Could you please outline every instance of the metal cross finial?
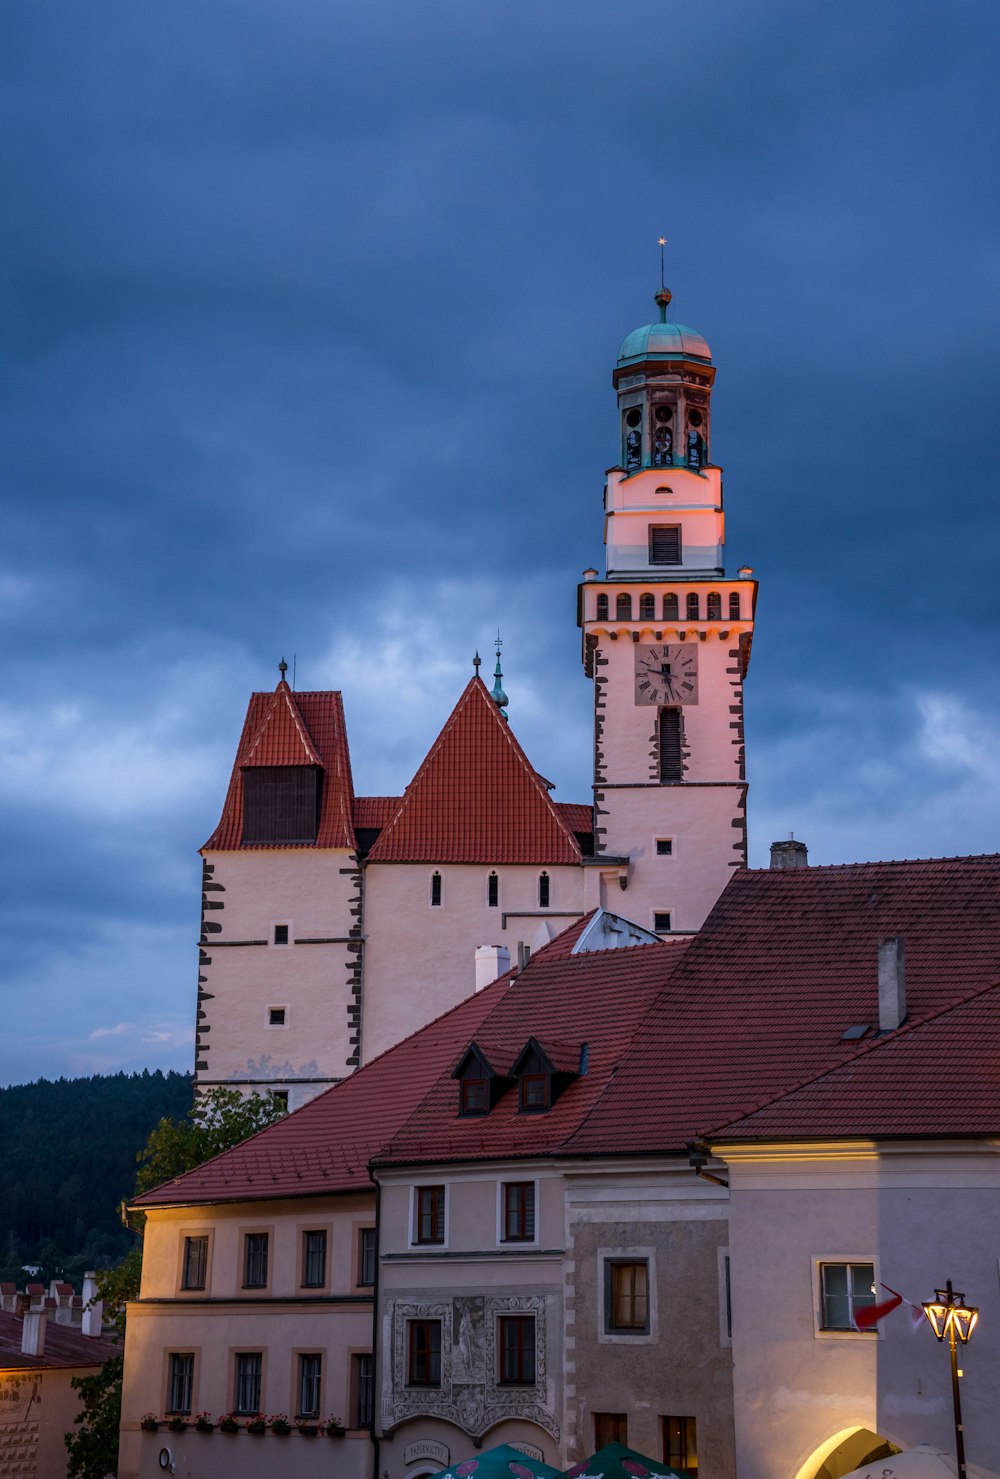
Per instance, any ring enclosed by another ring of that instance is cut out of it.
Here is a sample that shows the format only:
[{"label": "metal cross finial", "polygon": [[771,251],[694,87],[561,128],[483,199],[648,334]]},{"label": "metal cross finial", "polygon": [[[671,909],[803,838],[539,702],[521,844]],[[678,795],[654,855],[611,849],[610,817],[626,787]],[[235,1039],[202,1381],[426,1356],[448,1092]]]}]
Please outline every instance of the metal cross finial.
[{"label": "metal cross finial", "polygon": [[482,661],[477,649],[473,660],[474,671],[477,678],[479,677],[479,672]]},{"label": "metal cross finial", "polygon": [[287,673],[288,665],[283,656],[279,663],[280,680],[284,682],[286,673]]}]

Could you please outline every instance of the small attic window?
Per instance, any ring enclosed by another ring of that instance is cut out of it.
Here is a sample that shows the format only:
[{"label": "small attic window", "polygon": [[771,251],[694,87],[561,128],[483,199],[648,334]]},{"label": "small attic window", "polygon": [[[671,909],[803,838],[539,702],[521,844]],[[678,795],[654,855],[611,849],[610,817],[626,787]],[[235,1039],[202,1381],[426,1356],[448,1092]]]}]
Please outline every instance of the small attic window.
[{"label": "small attic window", "polygon": [[550,1075],[545,1072],[535,1074],[526,1074],[521,1078],[520,1095],[520,1111],[525,1112],[539,1112],[547,1110],[551,1105]]},{"label": "small attic window", "polygon": [[858,1041],[864,1038],[871,1029],[870,1024],[854,1024],[846,1029],[841,1036],[841,1041]]},{"label": "small attic window", "polygon": [[468,1078],[461,1081],[460,1090],[460,1114],[464,1116],[475,1116],[488,1114],[490,1107],[489,1079],[485,1078]]}]

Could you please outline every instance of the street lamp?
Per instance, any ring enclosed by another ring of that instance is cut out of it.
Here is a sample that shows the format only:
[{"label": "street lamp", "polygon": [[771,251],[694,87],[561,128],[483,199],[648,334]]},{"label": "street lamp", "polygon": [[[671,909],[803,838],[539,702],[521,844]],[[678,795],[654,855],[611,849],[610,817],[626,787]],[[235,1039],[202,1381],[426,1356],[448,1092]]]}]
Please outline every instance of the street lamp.
[{"label": "street lamp", "polygon": [[957,1342],[967,1343],[978,1320],[979,1309],[966,1304],[964,1294],[954,1291],[950,1278],[944,1290],[935,1290],[936,1299],[923,1303],[923,1310],[938,1340],[942,1342],[948,1336],[950,1353],[958,1479],[967,1479],[957,1359]]}]

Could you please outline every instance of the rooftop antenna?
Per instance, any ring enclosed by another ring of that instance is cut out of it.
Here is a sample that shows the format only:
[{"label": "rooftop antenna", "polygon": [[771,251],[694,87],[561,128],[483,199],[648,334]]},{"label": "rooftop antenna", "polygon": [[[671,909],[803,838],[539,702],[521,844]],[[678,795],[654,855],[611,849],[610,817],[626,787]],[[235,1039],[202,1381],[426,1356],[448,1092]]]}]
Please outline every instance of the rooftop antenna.
[{"label": "rooftop antenna", "polygon": [[654,296],[654,300],[660,308],[660,322],[666,322],[667,308],[671,300],[672,295],[665,285],[665,248],[667,244],[667,238],[661,234],[658,239],[661,263],[661,283],[660,288]]},{"label": "rooftop antenna", "polygon": [[478,678],[480,674],[480,669],[482,661],[477,649],[474,656],[473,662],[475,678]]},{"label": "rooftop antenna", "polygon": [[278,665],[279,673],[279,681],[285,681],[285,676],[288,669],[288,665],[283,656]]},{"label": "rooftop antenna", "polygon": [[498,629],[495,645],[496,654],[495,677],[494,687],[491,691],[491,697],[497,705],[500,713],[504,719],[508,719],[506,708],[508,698],[502,687],[502,676],[500,654],[503,643]]}]

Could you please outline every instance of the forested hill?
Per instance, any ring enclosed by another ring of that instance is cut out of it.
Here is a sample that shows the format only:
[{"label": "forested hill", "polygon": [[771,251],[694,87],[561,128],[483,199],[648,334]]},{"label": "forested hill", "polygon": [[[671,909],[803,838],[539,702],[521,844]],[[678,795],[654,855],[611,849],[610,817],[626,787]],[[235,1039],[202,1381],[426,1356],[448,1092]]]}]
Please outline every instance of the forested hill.
[{"label": "forested hill", "polygon": [[113,1262],[135,1242],[119,1221],[118,1206],[135,1189],[136,1157],[156,1123],[164,1116],[183,1117],[192,1102],[192,1082],[189,1074],[149,1072],[46,1081],[0,1089],[0,1277],[23,1283],[22,1264],[41,1263],[43,1279],[59,1273],[76,1281],[84,1269]]}]

